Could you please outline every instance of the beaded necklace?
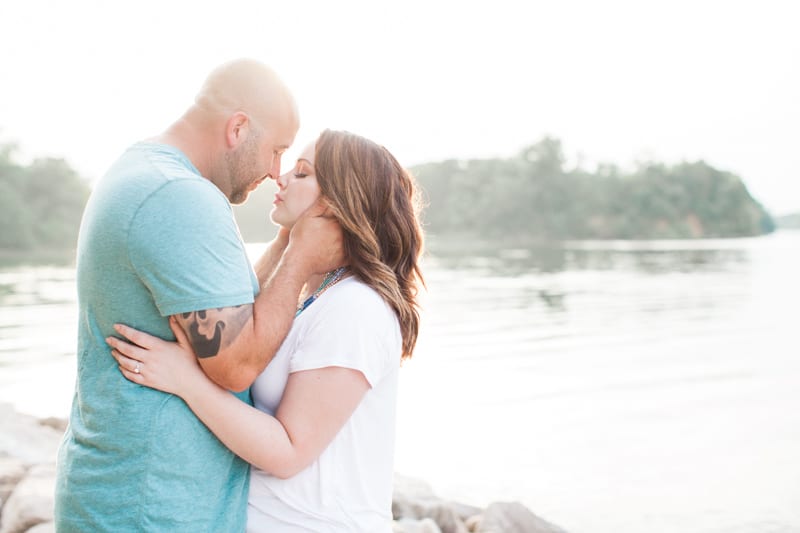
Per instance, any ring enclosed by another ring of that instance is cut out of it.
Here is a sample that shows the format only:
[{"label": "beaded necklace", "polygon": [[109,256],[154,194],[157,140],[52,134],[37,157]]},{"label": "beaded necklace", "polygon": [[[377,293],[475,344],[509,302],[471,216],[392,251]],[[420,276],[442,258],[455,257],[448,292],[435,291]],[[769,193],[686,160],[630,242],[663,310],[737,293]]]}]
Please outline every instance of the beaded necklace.
[{"label": "beaded necklace", "polygon": [[309,306],[326,290],[341,280],[347,269],[347,267],[340,267],[335,270],[328,272],[319,287],[306,299],[302,303],[298,305],[295,317],[299,316],[305,309]]}]

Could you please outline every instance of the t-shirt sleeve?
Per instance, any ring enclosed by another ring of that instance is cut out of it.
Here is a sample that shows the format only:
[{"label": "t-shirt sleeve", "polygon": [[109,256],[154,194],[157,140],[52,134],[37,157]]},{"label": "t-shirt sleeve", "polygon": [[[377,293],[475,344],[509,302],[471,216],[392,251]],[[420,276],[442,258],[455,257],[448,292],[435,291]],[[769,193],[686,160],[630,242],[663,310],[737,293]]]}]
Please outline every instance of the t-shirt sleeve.
[{"label": "t-shirt sleeve", "polygon": [[145,200],[134,217],[129,232],[129,261],[153,296],[156,305],[162,317],[196,310],[234,306],[254,302],[254,296],[250,264],[228,202],[215,187],[200,180],[180,179],[168,182]]},{"label": "t-shirt sleeve", "polygon": [[[376,294],[369,298],[364,298],[357,295],[343,293],[337,294],[335,302],[329,302],[323,312],[318,314],[300,339],[291,357],[289,372],[294,372],[334,366],[359,370],[373,387],[395,366],[399,366],[401,345],[399,327],[394,314]],[[323,302],[319,299],[314,305]]]}]

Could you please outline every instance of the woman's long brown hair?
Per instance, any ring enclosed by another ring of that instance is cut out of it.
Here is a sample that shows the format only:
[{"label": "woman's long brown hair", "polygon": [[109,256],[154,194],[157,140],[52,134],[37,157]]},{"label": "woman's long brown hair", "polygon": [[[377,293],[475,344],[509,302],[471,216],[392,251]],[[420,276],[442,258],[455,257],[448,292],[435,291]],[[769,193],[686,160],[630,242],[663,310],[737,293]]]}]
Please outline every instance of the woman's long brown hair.
[{"label": "woman's long brown hair", "polygon": [[417,298],[418,286],[424,282],[418,263],[422,251],[423,236],[419,220],[419,201],[414,179],[385,148],[369,140],[349,132],[325,130],[316,142],[315,157],[315,170],[322,196],[327,200],[333,215],[339,222],[343,230],[345,252],[351,271],[381,296],[395,312],[399,320],[403,342],[403,359],[411,356],[417,339],[420,321]]}]

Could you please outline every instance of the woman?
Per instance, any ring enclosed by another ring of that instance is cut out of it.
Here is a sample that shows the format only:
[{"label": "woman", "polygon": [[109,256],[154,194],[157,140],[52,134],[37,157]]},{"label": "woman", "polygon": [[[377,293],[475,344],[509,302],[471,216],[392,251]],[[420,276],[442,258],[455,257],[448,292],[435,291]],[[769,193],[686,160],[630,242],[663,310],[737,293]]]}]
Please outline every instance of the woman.
[{"label": "woman", "polygon": [[252,464],[247,531],[390,531],[396,391],[400,361],[413,353],[419,326],[416,293],[422,278],[418,263],[422,245],[414,181],[385,148],[354,134],[326,130],[300,157],[292,171],[279,177],[272,218],[284,236],[303,212],[317,201],[324,203],[342,227],[348,266],[308,280],[308,292],[301,300],[292,329],[266,370],[259,376],[251,388],[255,408],[246,405],[208,379],[202,371],[181,328],[171,323],[178,343],[170,343],[120,325],[116,330],[137,345],[113,338],[107,339],[126,379],[178,395],[227,447]]}]

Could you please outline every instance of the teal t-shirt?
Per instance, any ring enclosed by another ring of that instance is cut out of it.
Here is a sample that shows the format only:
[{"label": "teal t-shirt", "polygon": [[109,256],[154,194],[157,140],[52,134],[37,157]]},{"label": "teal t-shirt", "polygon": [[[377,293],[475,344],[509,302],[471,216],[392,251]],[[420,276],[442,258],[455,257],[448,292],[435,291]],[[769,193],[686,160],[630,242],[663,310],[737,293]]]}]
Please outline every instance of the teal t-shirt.
[{"label": "teal t-shirt", "polygon": [[[202,177],[185,155],[171,146],[142,142],[130,148],[95,186],[82,219],[78,248],[77,267],[79,318],[76,386],[69,426],[59,451],[56,491],[56,526],[58,532],[239,532],[245,529],[249,474],[248,465],[233,454],[199,421],[180,398],[129,382],[121,375],[104,339],[113,334],[112,324],[120,322],[172,341],[167,317],[177,313],[252,303],[259,288],[227,199],[213,183]],[[238,396],[249,403],[249,391]]]}]

